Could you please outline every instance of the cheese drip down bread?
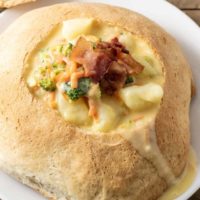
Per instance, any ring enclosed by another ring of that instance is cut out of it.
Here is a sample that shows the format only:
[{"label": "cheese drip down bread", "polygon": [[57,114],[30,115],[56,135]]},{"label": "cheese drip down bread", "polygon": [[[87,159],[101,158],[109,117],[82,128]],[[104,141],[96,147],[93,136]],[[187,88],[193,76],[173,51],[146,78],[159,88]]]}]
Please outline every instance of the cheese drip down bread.
[{"label": "cheese drip down bread", "polygon": [[1,88],[0,121],[2,127],[0,137],[0,168],[23,183],[33,188],[49,198],[57,199],[98,200],[130,200],[138,199],[153,200],[161,196],[168,188],[176,183],[177,178],[181,176],[188,162],[189,142],[189,120],[188,113],[191,99],[192,77],[188,64],[175,40],[158,26],[141,15],[125,9],[100,4],[66,3],[36,10],[24,15],[8,28],[0,37],[0,78]]},{"label": "cheese drip down bread", "polygon": [[36,0],[0,0],[0,8],[8,8],[16,6],[22,4],[35,1]]}]

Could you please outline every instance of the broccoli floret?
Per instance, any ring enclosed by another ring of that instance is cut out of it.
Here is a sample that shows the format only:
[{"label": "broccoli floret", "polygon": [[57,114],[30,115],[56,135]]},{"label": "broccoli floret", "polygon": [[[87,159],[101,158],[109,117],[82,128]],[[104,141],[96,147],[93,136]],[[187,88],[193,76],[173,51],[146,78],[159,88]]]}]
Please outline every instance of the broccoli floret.
[{"label": "broccoli floret", "polygon": [[[77,89],[68,89],[68,91],[66,91],[67,94],[70,99],[74,101],[79,99],[82,95],[80,94],[82,93],[80,89],[76,88]],[[70,88],[69,84],[68,87]]]},{"label": "broccoli floret", "polygon": [[57,75],[65,70],[61,68],[57,68],[59,69],[54,69],[54,74]]},{"label": "broccoli floret", "polygon": [[41,80],[40,81],[39,83],[42,88],[47,91],[54,91],[56,89],[56,85],[52,80],[48,78],[45,78]]},{"label": "broccoli floret", "polygon": [[47,66],[43,66],[39,68],[39,72],[41,75],[45,75],[47,71],[48,67]]},{"label": "broccoli floret", "polygon": [[60,53],[62,53],[63,47],[63,45],[59,45],[56,47],[56,51]]},{"label": "broccoli floret", "polygon": [[125,84],[129,84],[134,82],[134,81],[133,77],[129,76],[128,76],[125,82]]},{"label": "broccoli floret", "polygon": [[65,65],[63,64],[53,63],[52,65],[54,74],[57,75],[65,70]]},{"label": "broccoli floret", "polygon": [[62,51],[62,52],[65,56],[69,56],[72,50],[73,46],[71,43],[69,43],[65,46],[63,46]]},{"label": "broccoli floret", "polygon": [[80,78],[78,84],[78,88],[73,89],[71,88],[71,84],[72,83],[68,82],[64,84],[64,89],[69,98],[74,101],[75,100],[79,99],[82,96],[88,95],[87,94],[90,88],[91,79],[89,78]]},{"label": "broccoli floret", "polygon": [[58,68],[58,64],[54,62],[52,65],[52,67],[55,68],[53,69]]}]

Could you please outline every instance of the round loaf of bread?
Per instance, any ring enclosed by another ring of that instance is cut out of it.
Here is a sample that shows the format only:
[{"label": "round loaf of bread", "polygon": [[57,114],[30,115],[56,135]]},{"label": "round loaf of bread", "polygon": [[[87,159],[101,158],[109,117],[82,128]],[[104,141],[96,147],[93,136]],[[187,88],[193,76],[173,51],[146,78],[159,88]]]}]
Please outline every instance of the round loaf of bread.
[{"label": "round loaf of bread", "polygon": [[[1,126],[0,133],[0,168],[23,183],[33,188],[48,197],[57,200],[142,200],[154,200],[161,196],[167,188],[171,186],[182,173],[188,161],[188,153],[190,145],[189,138],[189,109],[191,97],[192,77],[188,64],[180,48],[172,37],[156,24],[143,16],[134,12],[124,9],[101,4],[67,3],[39,9],[30,12],[17,19],[0,37],[0,122]],[[143,42],[145,46],[140,45],[140,49],[145,49],[147,45],[155,62],[159,63],[163,79],[163,95],[155,114],[147,124],[120,132],[119,129],[114,128],[110,131],[105,131],[85,128],[67,121],[56,111],[45,104],[45,102],[37,97],[32,93],[27,84],[27,76],[30,66],[30,61],[41,44],[49,38],[53,30],[65,21],[78,18],[94,19],[110,26],[119,27]]]},{"label": "round loaf of bread", "polygon": [[35,1],[36,0],[1,0],[0,3],[0,8],[8,8],[16,6],[22,4]]}]

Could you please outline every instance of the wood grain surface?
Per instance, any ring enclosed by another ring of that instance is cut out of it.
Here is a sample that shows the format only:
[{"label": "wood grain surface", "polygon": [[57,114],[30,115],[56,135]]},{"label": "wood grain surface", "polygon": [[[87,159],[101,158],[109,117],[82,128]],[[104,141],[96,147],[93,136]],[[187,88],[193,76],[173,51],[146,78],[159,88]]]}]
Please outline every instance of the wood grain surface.
[{"label": "wood grain surface", "polygon": [[197,9],[199,8],[200,10],[200,0],[170,0],[168,1],[175,5],[181,9]]},{"label": "wood grain surface", "polygon": [[[168,0],[168,1],[176,6],[182,10],[188,15],[200,26],[200,0]],[[189,200],[200,200],[200,190],[196,192]],[[1,9],[0,12],[2,11]],[[173,199],[168,199],[171,200]]]},{"label": "wood grain surface", "polygon": [[188,15],[200,26],[200,0],[167,0],[171,3],[174,4],[174,5],[182,10]]}]

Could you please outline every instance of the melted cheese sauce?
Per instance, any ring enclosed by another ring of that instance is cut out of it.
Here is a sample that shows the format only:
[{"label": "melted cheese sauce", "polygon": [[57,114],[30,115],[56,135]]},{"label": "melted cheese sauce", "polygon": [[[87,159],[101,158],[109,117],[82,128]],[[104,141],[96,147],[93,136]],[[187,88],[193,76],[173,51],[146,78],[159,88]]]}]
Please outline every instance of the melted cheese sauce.
[{"label": "melted cheese sauce", "polygon": [[164,158],[157,144],[155,129],[155,118],[150,115],[148,119],[147,117],[146,120],[139,120],[135,125],[133,129],[125,132],[124,131],[120,132],[121,136],[126,138],[142,156],[148,160],[150,160],[153,165],[157,169],[159,176],[165,179],[168,185],[171,185],[175,183],[176,179],[174,175],[168,165],[168,164]]},{"label": "melted cheese sauce", "polygon": [[[72,43],[76,43],[78,37],[82,36],[91,41],[96,41],[99,37],[104,41],[110,41],[113,37],[118,37],[119,41],[126,47],[134,58],[145,67],[143,72],[136,77],[136,83],[132,86],[123,88],[119,93],[121,101],[119,101],[114,97],[102,96],[101,101],[98,106],[99,121],[95,121],[88,117],[88,109],[82,99],[74,102],[67,101],[58,91],[56,97],[59,111],[66,121],[76,124],[85,129],[88,134],[119,134],[128,140],[140,154],[152,163],[157,170],[160,176],[165,179],[169,186],[175,184],[176,180],[166,161],[163,157],[158,147],[154,127],[155,117],[160,105],[163,94],[164,75],[162,71],[162,65],[159,60],[155,55],[153,51],[144,40],[126,31],[121,28],[103,24],[93,19],[82,18],[65,21],[46,41],[39,45],[33,54],[30,63],[30,72],[27,78],[28,87],[34,84],[34,70],[39,66],[38,59],[37,59],[39,50],[57,44],[61,38]],[[161,199],[162,200],[174,199],[176,196],[185,191],[193,179],[192,177],[189,181],[189,175],[188,178],[183,178],[179,183],[185,182],[181,185],[172,187]],[[43,98],[45,92],[40,90],[36,94],[38,97]],[[186,171],[192,171],[189,163]]]},{"label": "melted cheese sauce", "polygon": [[175,199],[185,192],[192,184],[194,180],[197,173],[197,166],[195,154],[192,148],[190,150],[189,156],[188,163],[182,175],[177,179],[175,184],[170,187],[159,199],[160,200],[173,200]]},{"label": "melted cheese sauce", "polygon": [[[102,97],[98,107],[99,120],[97,121],[91,119],[88,115],[88,109],[82,100],[77,101],[79,102],[66,101],[58,91],[56,97],[59,112],[64,118],[67,121],[80,126],[88,130],[108,132],[114,130],[128,129],[135,126],[135,124],[138,120],[145,121],[154,116],[156,113],[163,95],[163,90],[162,88],[164,81],[161,65],[151,49],[142,39],[135,36],[119,27],[114,27],[107,24],[107,25],[93,19],[83,18],[79,19],[67,20],[55,30],[46,41],[42,43],[34,53],[30,62],[31,68],[27,81],[29,86],[35,85],[35,71],[40,65],[38,58],[39,51],[58,44],[59,40],[63,39],[74,44],[80,36],[82,36],[89,40],[94,42],[100,38],[102,41],[109,41],[115,37],[118,37],[119,41],[127,48],[132,56],[145,67],[142,73],[135,77],[135,84],[132,86],[123,88],[119,93],[119,96],[122,102],[120,102],[113,97]],[[39,97],[43,98],[45,96],[45,92],[41,89],[34,93]],[[72,111],[74,115],[71,115]]]}]

